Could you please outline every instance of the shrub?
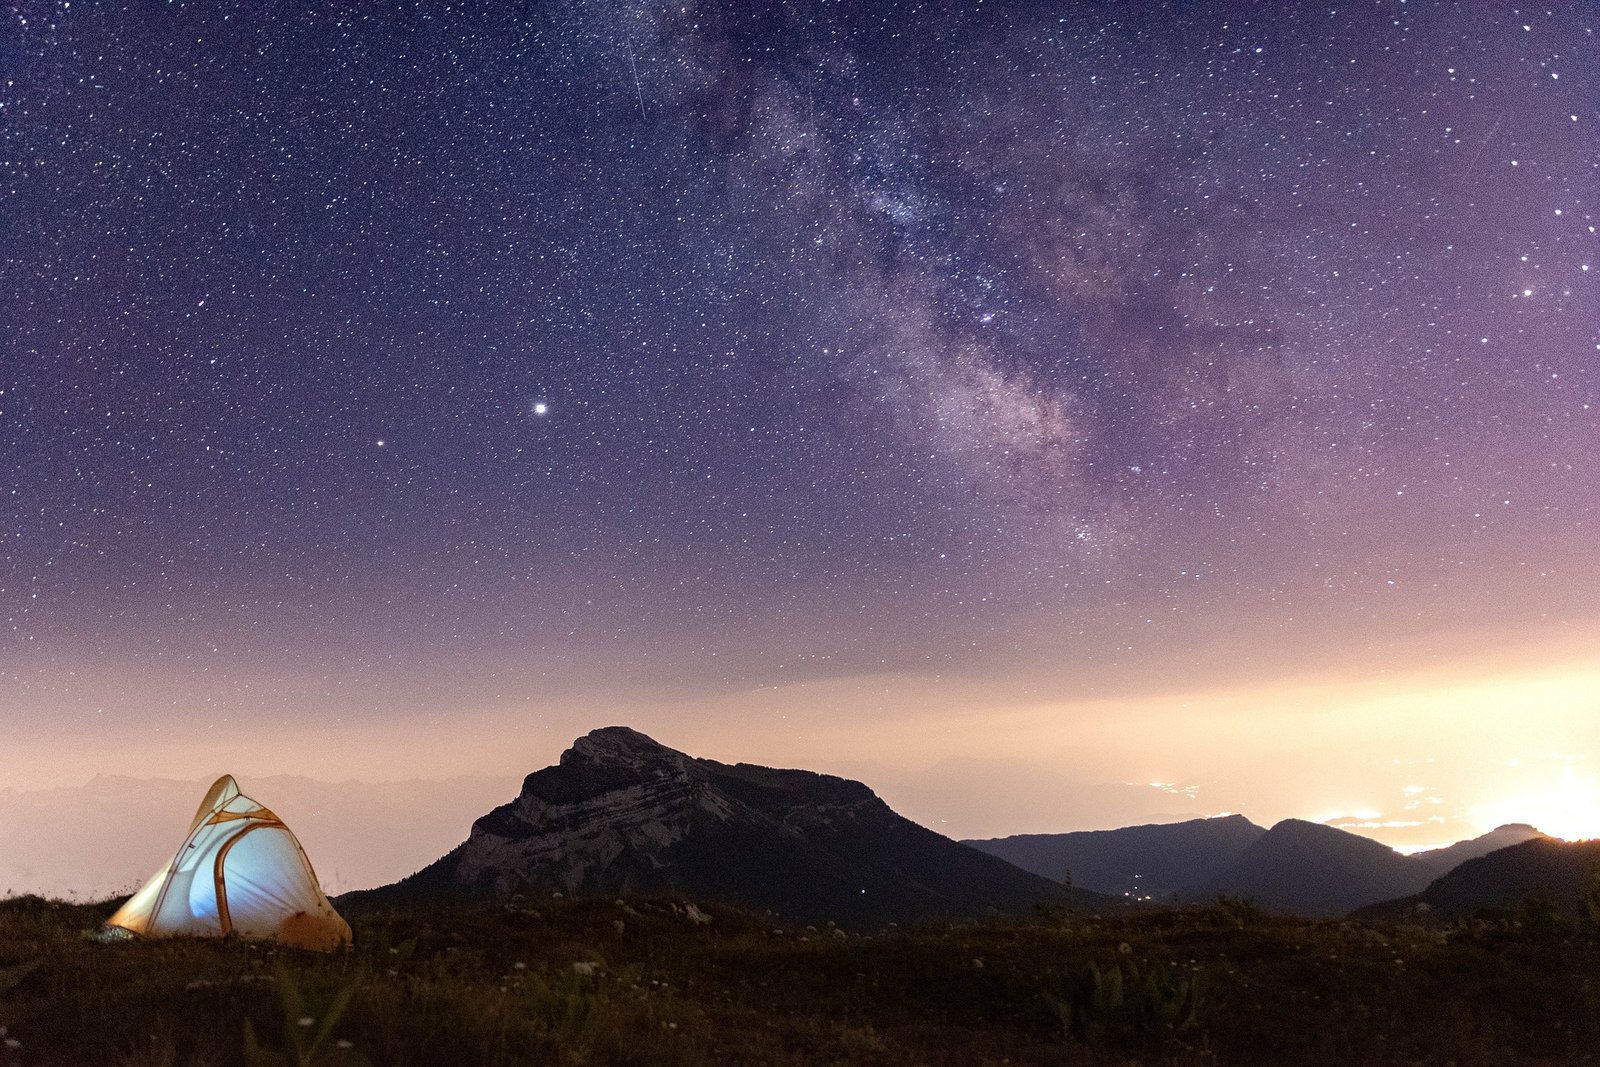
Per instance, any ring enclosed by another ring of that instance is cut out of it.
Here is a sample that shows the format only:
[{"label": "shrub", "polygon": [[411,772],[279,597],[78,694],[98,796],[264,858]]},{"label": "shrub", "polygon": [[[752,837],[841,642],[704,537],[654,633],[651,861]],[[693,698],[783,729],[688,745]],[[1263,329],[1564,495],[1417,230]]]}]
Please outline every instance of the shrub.
[{"label": "shrub", "polygon": [[1105,1042],[1158,1048],[1179,1037],[1199,1029],[1199,1013],[1203,998],[1199,975],[1180,975],[1172,967],[1151,963],[1141,965],[1132,959],[1115,961],[1103,967],[1095,961],[1042,996],[1065,1033],[1094,1046]]}]

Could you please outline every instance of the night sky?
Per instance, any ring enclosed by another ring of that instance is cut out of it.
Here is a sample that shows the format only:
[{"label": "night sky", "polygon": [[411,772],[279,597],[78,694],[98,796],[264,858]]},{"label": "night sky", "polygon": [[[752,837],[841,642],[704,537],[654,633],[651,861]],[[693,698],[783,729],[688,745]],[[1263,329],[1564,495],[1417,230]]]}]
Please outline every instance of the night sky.
[{"label": "night sky", "polygon": [[[1181,811],[1385,819],[1427,841],[1553,784],[1552,813],[1600,800],[1600,16],[1591,3],[1042,4],[528,2],[524,4],[21,3],[7,5],[0,46],[0,742],[23,754],[17,784],[73,782],[103,771],[191,776],[250,767],[331,777],[532,771],[583,730],[622,721],[714,757],[852,769],[926,821],[977,811],[965,832],[1069,828],[1071,812],[1033,809],[1003,781],[1038,771],[1083,784],[1155,781]],[[893,791],[896,776],[942,766],[947,788]]]}]

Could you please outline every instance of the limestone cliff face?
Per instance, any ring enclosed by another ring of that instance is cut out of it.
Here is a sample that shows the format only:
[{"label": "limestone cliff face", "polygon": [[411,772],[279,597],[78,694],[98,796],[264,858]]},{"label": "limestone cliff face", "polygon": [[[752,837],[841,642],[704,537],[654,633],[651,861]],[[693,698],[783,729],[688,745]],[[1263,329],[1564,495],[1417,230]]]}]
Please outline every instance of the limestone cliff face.
[{"label": "limestone cliff face", "polygon": [[693,760],[630,729],[619,727],[593,731],[563,753],[559,765],[529,775],[518,798],[477,820],[455,867],[456,883],[510,893],[530,883],[574,890],[627,891],[650,881],[646,873],[665,869],[668,851],[703,821],[726,822],[736,816],[754,816],[712,787],[708,774]]},{"label": "limestone cliff face", "polygon": [[904,820],[862,783],[816,773],[694,759],[626,727],[608,727],[579,738],[556,765],[528,775],[518,798],[478,819],[465,843],[420,873],[372,895],[486,895],[497,897],[538,890],[601,894],[670,893],[767,909],[791,918],[863,922],[1016,909],[1066,896],[1060,886]]}]

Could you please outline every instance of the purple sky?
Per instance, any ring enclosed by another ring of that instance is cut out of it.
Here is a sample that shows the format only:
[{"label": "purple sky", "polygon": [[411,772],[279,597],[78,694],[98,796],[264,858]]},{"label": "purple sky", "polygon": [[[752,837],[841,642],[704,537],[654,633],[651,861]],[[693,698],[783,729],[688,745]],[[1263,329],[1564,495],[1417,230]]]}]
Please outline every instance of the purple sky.
[{"label": "purple sky", "polygon": [[197,778],[221,771],[394,778],[531,771],[588,728],[625,721],[703,756],[854,768],[917,817],[975,833],[1081,824],[1084,788],[1159,781],[1191,811],[1351,818],[1394,840],[1443,841],[1506,812],[1575,833],[1600,799],[1600,239],[1600,18],[1590,3],[1514,11],[1496,4],[652,4],[333,5],[22,3],[0,29],[0,727],[12,786],[71,785],[99,772]]}]

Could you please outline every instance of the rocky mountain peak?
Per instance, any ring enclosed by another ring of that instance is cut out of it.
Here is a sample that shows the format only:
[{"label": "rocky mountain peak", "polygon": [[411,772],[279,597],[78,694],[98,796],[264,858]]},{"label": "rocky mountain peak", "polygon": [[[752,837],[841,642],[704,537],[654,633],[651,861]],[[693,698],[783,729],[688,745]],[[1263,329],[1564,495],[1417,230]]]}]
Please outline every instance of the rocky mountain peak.
[{"label": "rocky mountain peak", "polygon": [[624,726],[598,728],[579,738],[559,757],[562,766],[579,766],[583,765],[633,767],[646,762],[683,760],[683,754],[669,748],[640,732]]},{"label": "rocky mountain peak", "polygon": [[529,774],[518,797],[478,818],[465,842],[433,865],[375,896],[463,892],[499,897],[535,890],[611,895],[667,893],[735,902],[787,916],[864,922],[895,921],[923,916],[984,914],[990,908],[1018,909],[1067,897],[1064,888],[903,819],[859,782],[814,773],[692,758],[627,727],[606,727],[579,737],[554,765]]}]

